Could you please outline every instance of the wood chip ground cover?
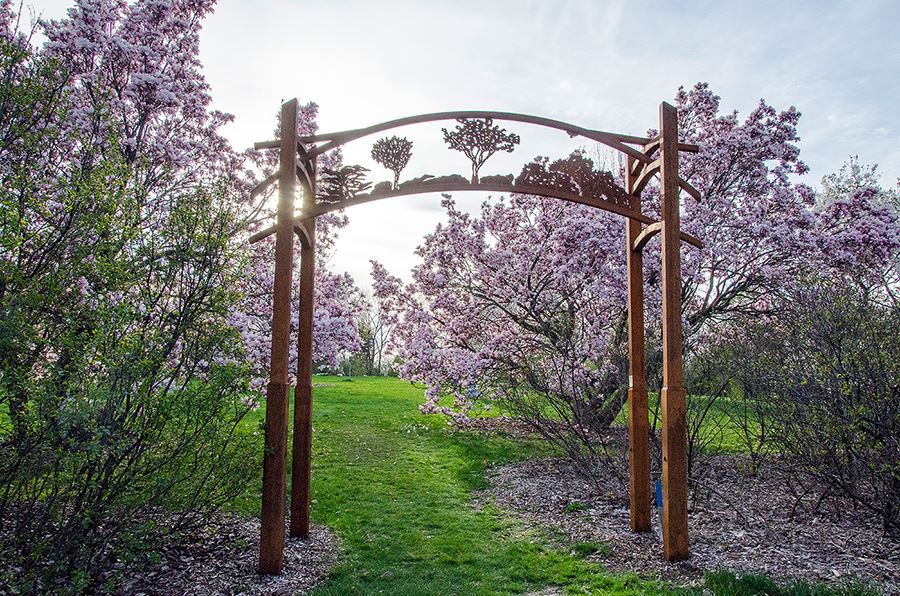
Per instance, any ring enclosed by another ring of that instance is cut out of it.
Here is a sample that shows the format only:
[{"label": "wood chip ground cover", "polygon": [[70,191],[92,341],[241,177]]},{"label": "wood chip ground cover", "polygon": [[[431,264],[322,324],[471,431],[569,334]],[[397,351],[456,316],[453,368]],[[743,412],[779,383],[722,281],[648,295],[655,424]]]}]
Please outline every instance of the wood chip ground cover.
[{"label": "wood chip ground cover", "polygon": [[159,564],[138,572],[130,572],[119,587],[119,594],[157,596],[230,594],[237,595],[289,595],[306,593],[323,580],[338,560],[339,542],[330,530],[323,526],[312,526],[310,541],[287,540],[284,554],[284,573],[279,576],[264,576],[257,573],[260,524],[258,519],[237,515],[222,515],[215,520],[208,532],[192,543],[175,545],[163,551]]},{"label": "wood chip ground cover", "polygon": [[889,594],[900,594],[900,544],[884,536],[878,519],[867,512],[845,505],[841,515],[813,513],[808,506],[800,507],[791,518],[794,500],[775,473],[764,467],[756,477],[745,474],[734,456],[711,457],[706,477],[715,479],[715,491],[695,491],[690,505],[691,559],[680,563],[666,563],[662,558],[658,514],[653,510],[653,533],[637,534],[630,532],[627,489],[609,477],[596,488],[581,478],[570,464],[560,459],[540,459],[496,467],[488,472],[489,488],[478,494],[477,505],[493,502],[573,545],[592,543],[604,546],[589,556],[614,571],[632,571],[684,585],[699,584],[705,571],[720,569],[837,584],[861,580]]}]

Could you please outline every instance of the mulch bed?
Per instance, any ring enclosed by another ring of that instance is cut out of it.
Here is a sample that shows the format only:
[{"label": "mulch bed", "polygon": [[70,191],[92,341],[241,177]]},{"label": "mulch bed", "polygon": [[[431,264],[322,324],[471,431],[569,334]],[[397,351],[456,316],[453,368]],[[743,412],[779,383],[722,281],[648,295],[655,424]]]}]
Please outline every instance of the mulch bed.
[{"label": "mulch bed", "polygon": [[559,459],[532,460],[494,468],[487,473],[491,487],[478,494],[477,505],[491,502],[516,514],[566,543],[594,542],[607,544],[612,548],[590,555],[613,571],[635,571],[641,575],[687,585],[700,583],[704,571],[721,569],[749,573],[764,573],[778,579],[797,578],[832,583],[860,580],[883,590],[887,594],[900,594],[900,543],[884,536],[878,518],[847,503],[833,503],[829,510],[816,512],[808,501],[795,508],[797,500],[786,490],[784,481],[770,468],[763,467],[755,477],[743,472],[740,458],[721,456],[705,460],[707,484],[693,491],[689,509],[691,557],[685,562],[669,563],[663,560],[658,515],[653,511],[653,533],[637,534],[630,532],[627,488],[611,477],[590,484],[578,475],[571,464]]},{"label": "mulch bed", "polygon": [[511,437],[522,438],[539,438],[532,427],[520,420],[503,416],[496,417],[472,418],[464,420],[464,423],[457,427],[461,430],[469,432],[478,432],[486,434],[503,434]]},{"label": "mulch bed", "polygon": [[278,576],[264,576],[257,573],[260,524],[259,519],[233,515],[219,515],[214,519],[207,532],[189,544],[182,543],[168,547],[161,555],[161,561],[152,567],[136,572],[128,571],[117,592],[131,596],[141,595],[210,595],[214,594],[287,595],[307,592],[323,580],[337,561],[339,550],[338,538],[327,528],[322,526],[312,526],[310,541],[287,540],[284,553],[284,572]]}]

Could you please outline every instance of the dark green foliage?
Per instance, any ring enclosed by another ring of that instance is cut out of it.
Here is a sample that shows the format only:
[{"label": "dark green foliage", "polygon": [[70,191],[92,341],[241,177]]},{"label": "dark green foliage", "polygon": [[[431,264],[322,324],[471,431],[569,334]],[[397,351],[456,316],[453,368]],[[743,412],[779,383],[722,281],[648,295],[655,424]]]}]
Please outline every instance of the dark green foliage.
[{"label": "dark green foliage", "polygon": [[595,554],[601,557],[609,556],[612,552],[612,547],[606,543],[587,541],[589,542],[580,542],[575,544],[574,549],[575,554],[583,558],[586,558]]},{"label": "dark green foliage", "polygon": [[874,596],[879,592],[862,584],[851,583],[846,585],[837,587],[798,581],[779,583],[766,576],[754,574],[738,574],[730,572],[721,571],[706,573],[706,587],[717,595],[744,596]]},{"label": "dark green foliage", "polygon": [[575,501],[566,505],[564,510],[568,513],[572,513],[576,512],[583,511],[590,508],[590,504],[581,502]]},{"label": "dark green foliage", "polygon": [[900,359],[900,309],[892,303],[878,303],[870,291],[850,285],[822,283],[798,291],[776,320],[750,330],[745,373],[739,376],[743,393],[766,404],[764,414],[770,424],[769,439],[775,450],[787,455],[795,473],[808,477],[829,494],[847,497],[882,517],[886,532],[900,536]]}]

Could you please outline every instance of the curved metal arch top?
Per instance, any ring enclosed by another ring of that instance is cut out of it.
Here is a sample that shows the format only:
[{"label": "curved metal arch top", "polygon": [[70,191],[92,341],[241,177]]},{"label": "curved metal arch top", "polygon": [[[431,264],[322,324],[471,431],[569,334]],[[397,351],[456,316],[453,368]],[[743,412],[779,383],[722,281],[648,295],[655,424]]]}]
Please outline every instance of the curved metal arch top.
[{"label": "curved metal arch top", "polygon": [[[495,111],[449,111],[424,114],[401,118],[376,124],[368,127],[331,133],[303,136],[299,137],[299,142],[306,145],[324,144],[307,148],[304,157],[310,159],[355,140],[395,128],[422,123],[463,119],[487,119],[525,123],[563,131],[572,137],[581,136],[608,146],[645,163],[652,161],[644,152],[628,145],[637,145],[642,147],[653,144],[656,139],[590,129],[570,123],[548,118],[518,113]],[[256,149],[278,148],[280,141],[265,141],[254,145]]]},{"label": "curved metal arch top", "polygon": [[[297,173],[306,192],[311,192],[307,164],[314,163],[316,157],[352,141],[399,127],[430,122],[469,119],[487,119],[525,123],[566,132],[570,137],[581,136],[600,143],[632,157],[637,183],[634,190],[638,194],[655,174],[659,173],[660,159],[654,159],[654,153],[660,149],[660,136],[651,138],[596,130],[549,118],[511,112],[476,110],[429,113],[400,118],[357,129],[297,137],[297,149],[300,159],[297,165]],[[532,195],[559,199],[603,209],[649,226],[658,222],[617,201],[614,195],[600,197],[586,196],[563,189],[529,184],[507,184],[500,182],[483,182],[474,184],[453,182],[432,182],[415,184],[384,192],[355,195],[333,203],[317,202],[311,210],[295,218],[297,222],[355,205],[393,197],[442,192],[482,191]],[[251,197],[260,195],[276,181],[277,175],[273,174],[256,186],[251,193]],[[249,242],[256,242],[274,233],[277,226],[273,225],[252,235]],[[255,143],[256,150],[282,147],[280,139]],[[678,185],[699,201],[700,193],[679,176]],[[687,143],[676,143],[679,151],[698,152],[699,146]],[[682,240],[702,249],[702,243],[695,237],[681,233]],[[624,189],[618,188],[623,195],[627,195]]]},{"label": "curved metal arch top", "polygon": [[[302,212],[295,217],[295,228],[307,220],[321,215],[353,206],[396,197],[433,193],[477,191],[484,192],[500,192],[553,198],[597,208],[637,221],[651,227],[659,223],[653,219],[628,207],[606,199],[585,196],[561,189],[525,184],[510,184],[495,182],[473,184],[457,182],[425,182],[383,192],[359,195],[333,203],[319,202],[308,212]],[[273,225],[252,235],[248,240],[252,243],[263,239],[276,232],[277,227]],[[698,248],[703,248],[702,241],[691,235],[681,232],[681,239]]]}]

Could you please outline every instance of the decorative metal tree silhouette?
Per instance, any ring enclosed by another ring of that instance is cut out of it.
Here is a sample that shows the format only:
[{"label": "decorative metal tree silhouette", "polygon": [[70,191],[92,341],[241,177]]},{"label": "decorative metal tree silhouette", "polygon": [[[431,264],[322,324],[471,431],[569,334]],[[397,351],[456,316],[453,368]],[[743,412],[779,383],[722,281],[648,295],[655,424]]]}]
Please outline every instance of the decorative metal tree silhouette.
[{"label": "decorative metal tree silhouette", "polygon": [[401,172],[407,165],[412,155],[412,149],[413,143],[404,137],[393,136],[380,139],[373,144],[371,152],[372,158],[378,163],[387,169],[393,171],[394,175],[393,188],[397,190],[399,183],[399,177]]},{"label": "decorative metal tree silhouette", "polygon": [[550,163],[549,158],[540,157],[525,165],[521,173],[515,180],[516,185],[521,185],[556,188],[584,196],[601,196],[614,203],[628,208],[632,207],[632,199],[618,184],[609,172],[598,171],[591,160],[585,156],[583,150],[577,150],[565,159],[560,159]]},{"label": "decorative metal tree silhouette", "polygon": [[469,158],[472,164],[471,184],[477,184],[480,169],[487,160],[498,151],[511,153],[520,141],[519,135],[511,133],[493,123],[492,118],[476,119],[460,118],[456,127],[452,132],[442,127],[444,139],[450,148],[461,152]]},{"label": "decorative metal tree silhouette", "polygon": [[337,169],[323,168],[321,182],[317,190],[317,197],[321,202],[330,203],[338,203],[356,196],[368,190],[373,185],[365,179],[368,169],[359,165],[349,165]]},{"label": "decorative metal tree silhouette", "polygon": [[[651,138],[599,131],[551,119],[515,113],[477,111],[425,114],[335,133],[298,137],[296,98],[282,106],[281,139],[254,144],[256,149],[279,149],[279,170],[254,188],[250,196],[258,196],[277,181],[280,189],[276,224],[252,235],[251,243],[275,234],[275,264],[270,381],[267,389],[260,566],[262,573],[281,573],[283,558],[285,499],[285,461],[288,432],[289,354],[293,239],[296,233],[301,244],[297,373],[295,391],[290,535],[306,539],[309,534],[312,389],[312,343],[316,216],[379,199],[415,194],[477,190],[539,195],[595,207],[627,218],[628,324],[629,372],[628,406],[631,524],[633,531],[650,531],[651,509],[648,400],[644,354],[644,333],[642,248],[658,233],[662,239],[663,388],[661,392],[663,508],[661,514],[664,558],[672,561],[688,557],[687,498],[687,452],[682,360],[680,242],[702,246],[699,240],[680,231],[680,190],[700,201],[700,193],[678,174],[679,151],[698,152],[700,147],[678,142],[677,110],[666,102],[660,105],[660,134]],[[364,180],[367,169],[357,165],[323,170],[317,193],[317,158],[349,142],[401,126],[454,119],[459,124],[452,132],[442,128],[446,144],[468,156],[472,163],[471,184],[460,175],[424,176],[399,184],[399,173],[407,163],[412,149],[395,136],[372,150],[373,158],[395,172],[394,184],[381,183],[369,194],[370,183]],[[589,159],[576,152],[565,159],[552,162],[544,156],[526,164],[519,176],[477,176],[485,161],[498,151],[512,152],[520,137],[493,124],[494,119],[537,125],[599,142],[627,156],[623,189],[609,173],[595,171]],[[655,175],[660,175],[660,221],[642,212],[641,193]],[[303,191],[302,212],[295,214],[294,205],[298,180]]]}]

